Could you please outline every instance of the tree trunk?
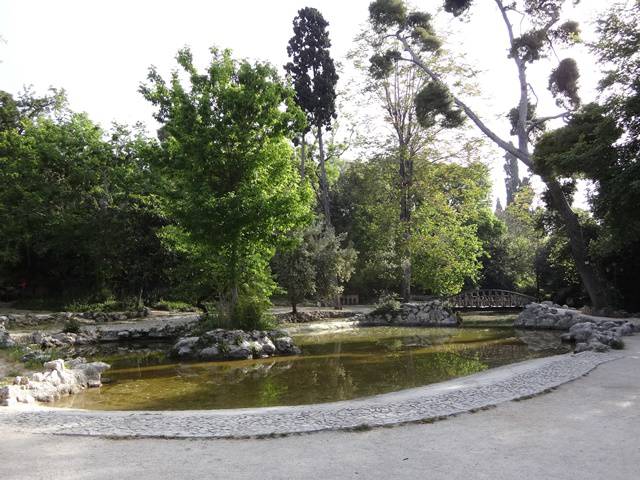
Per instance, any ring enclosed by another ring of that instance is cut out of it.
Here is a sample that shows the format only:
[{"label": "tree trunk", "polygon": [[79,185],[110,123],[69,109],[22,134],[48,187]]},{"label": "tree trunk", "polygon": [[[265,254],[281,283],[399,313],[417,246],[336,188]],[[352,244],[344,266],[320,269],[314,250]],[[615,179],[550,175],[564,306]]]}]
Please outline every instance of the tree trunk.
[{"label": "tree trunk", "polygon": [[295,301],[292,301],[291,303],[292,309],[292,313],[295,315],[297,315],[297,305]]},{"label": "tree trunk", "polygon": [[322,134],[322,129],[319,125],[317,128],[317,134],[319,150],[319,156],[320,176],[319,180],[321,193],[321,199],[323,211],[327,228],[332,228],[329,196],[327,174],[326,176],[325,156],[323,139]]},{"label": "tree trunk", "polygon": [[238,325],[239,319],[235,318],[239,298],[238,259],[238,240],[237,238],[233,240],[230,263],[230,292],[229,317],[232,325]]},{"label": "tree trunk", "polygon": [[407,257],[402,260],[402,271],[403,275],[402,282],[402,297],[404,302],[410,302],[411,298],[411,285],[412,267],[410,258]]},{"label": "tree trunk", "polygon": [[570,248],[575,264],[584,286],[591,300],[592,307],[596,309],[601,309],[607,305],[607,299],[606,290],[594,267],[590,262],[586,244],[578,218],[567,201],[559,183],[556,179],[543,178],[549,191],[554,207],[563,219],[569,241]]},{"label": "tree trunk", "polygon": [[410,199],[411,171],[408,164],[409,163],[406,146],[400,144],[399,155],[399,173],[401,185],[400,192],[400,217],[403,233],[401,252],[402,283],[401,288],[401,294],[402,298],[405,302],[409,302],[411,298],[411,274],[412,270],[411,259],[409,248],[409,242],[411,234],[410,230],[411,210]]},{"label": "tree trunk", "polygon": [[[325,220],[325,228],[333,230],[331,218],[330,202],[329,198],[328,183],[326,172],[324,146],[321,127],[317,126],[317,133],[319,153],[319,158],[320,174],[319,179],[321,194],[321,200],[323,212]],[[337,311],[342,309],[339,295],[336,295],[334,299],[334,307]],[[338,284],[337,276],[333,281]]]},{"label": "tree trunk", "polygon": [[305,173],[306,151],[306,135],[304,134],[302,135],[301,144],[301,150],[300,155],[301,153],[300,164],[300,175],[302,180],[306,179],[305,178]]}]

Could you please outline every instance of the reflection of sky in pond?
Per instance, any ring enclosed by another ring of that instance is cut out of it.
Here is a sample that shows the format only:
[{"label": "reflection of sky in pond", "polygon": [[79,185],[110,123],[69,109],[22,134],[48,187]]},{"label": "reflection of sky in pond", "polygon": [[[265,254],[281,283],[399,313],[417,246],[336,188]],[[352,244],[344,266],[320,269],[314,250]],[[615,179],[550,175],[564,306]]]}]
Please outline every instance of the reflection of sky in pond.
[{"label": "reflection of sky in pond", "polygon": [[383,327],[374,327],[328,333],[296,336],[295,341],[302,347],[303,355],[246,361],[191,363],[168,363],[157,347],[134,353],[105,352],[94,355],[111,363],[114,367],[104,374],[112,381],[100,388],[62,399],[55,406],[95,409],[123,410],[202,409],[253,407],[306,404],[350,399],[424,385],[474,373],[490,368],[527,359],[566,351],[555,334],[529,332],[522,339],[511,329],[446,329]]}]

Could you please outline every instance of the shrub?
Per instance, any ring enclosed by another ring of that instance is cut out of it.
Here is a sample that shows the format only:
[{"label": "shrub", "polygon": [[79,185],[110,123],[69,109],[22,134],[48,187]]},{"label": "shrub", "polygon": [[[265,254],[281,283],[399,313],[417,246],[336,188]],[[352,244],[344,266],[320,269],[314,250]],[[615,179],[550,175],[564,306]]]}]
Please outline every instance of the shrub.
[{"label": "shrub", "polygon": [[134,299],[118,300],[112,299],[108,299],[103,301],[93,302],[88,300],[74,301],[66,306],[66,310],[72,312],[108,312],[131,311],[137,311],[138,309],[137,301]]},{"label": "shrub", "polygon": [[68,333],[72,333],[77,334],[79,333],[81,328],[81,324],[79,322],[76,318],[69,318],[65,323],[63,327],[63,332]]},{"label": "shrub", "polygon": [[397,295],[393,294],[386,294],[381,296],[376,304],[372,314],[377,315],[383,315],[396,313],[401,310],[401,304]]},{"label": "shrub", "polygon": [[189,303],[181,301],[164,300],[160,300],[151,307],[158,310],[168,311],[189,312],[197,311],[195,307]]},{"label": "shrub", "polygon": [[273,317],[269,312],[270,303],[256,296],[247,296],[240,299],[235,308],[233,314],[233,324],[244,330],[263,330],[273,328],[275,321]]}]

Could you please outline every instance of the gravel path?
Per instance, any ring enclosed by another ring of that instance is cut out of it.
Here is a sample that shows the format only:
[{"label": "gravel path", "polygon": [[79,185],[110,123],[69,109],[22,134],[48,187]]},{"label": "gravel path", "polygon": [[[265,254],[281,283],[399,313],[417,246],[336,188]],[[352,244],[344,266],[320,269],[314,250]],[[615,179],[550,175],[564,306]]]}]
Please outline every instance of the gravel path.
[{"label": "gravel path", "polygon": [[622,357],[618,351],[604,354],[586,352],[576,355],[564,355],[533,360],[494,369],[481,373],[433,385],[356,400],[306,406],[204,411],[160,412],[98,412],[57,409],[16,410],[0,409],[0,430],[10,429],[30,432],[122,438],[141,437],[176,438],[240,438],[347,429],[357,429],[431,420],[488,407],[504,402],[538,394],[585,375],[598,365]]}]

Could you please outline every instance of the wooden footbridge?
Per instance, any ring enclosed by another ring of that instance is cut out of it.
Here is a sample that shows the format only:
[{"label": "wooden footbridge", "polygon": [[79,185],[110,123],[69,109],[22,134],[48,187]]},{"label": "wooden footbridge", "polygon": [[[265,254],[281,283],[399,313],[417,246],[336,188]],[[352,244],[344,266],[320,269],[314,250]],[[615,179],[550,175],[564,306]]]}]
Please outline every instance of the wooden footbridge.
[{"label": "wooden footbridge", "polygon": [[522,308],[526,305],[537,300],[533,297],[520,293],[511,291],[496,289],[480,289],[476,290],[471,290],[462,292],[456,295],[451,296],[445,299],[452,308],[459,309],[507,309]]}]

